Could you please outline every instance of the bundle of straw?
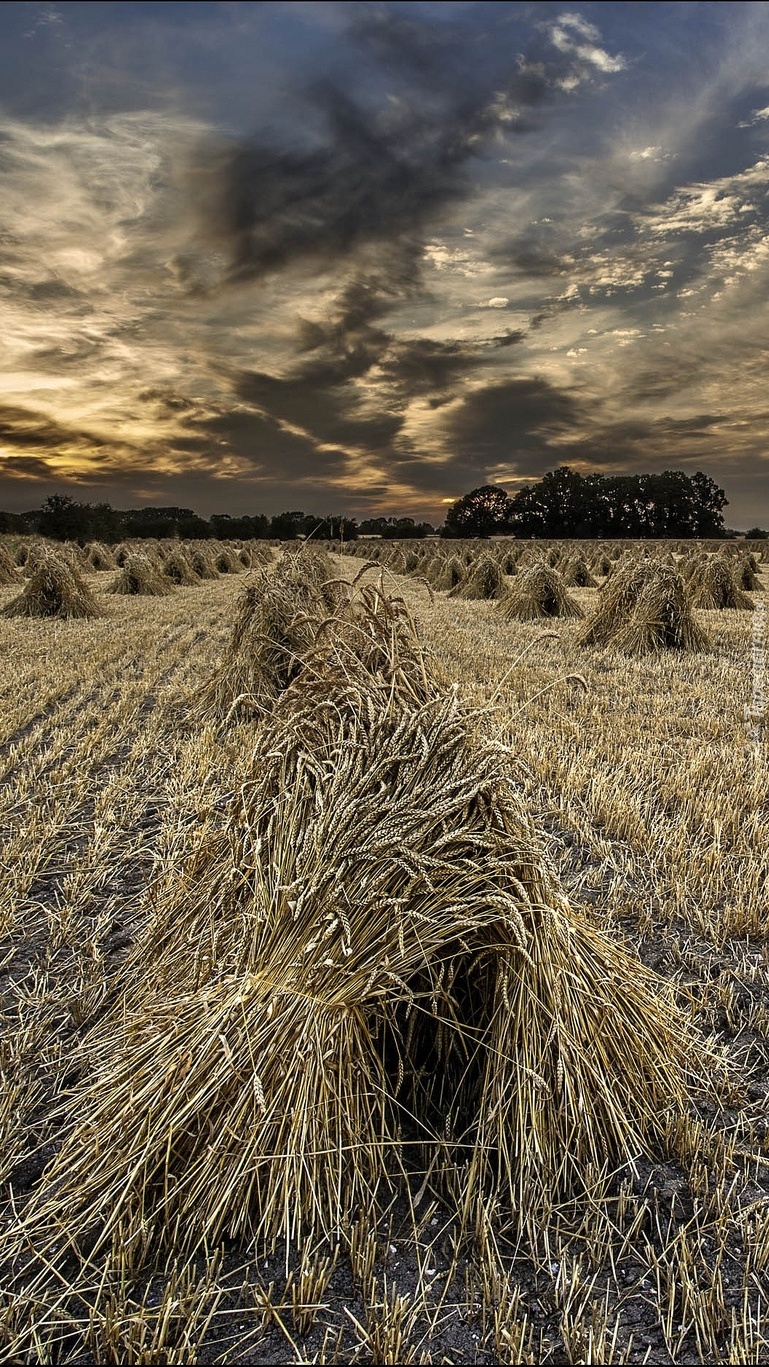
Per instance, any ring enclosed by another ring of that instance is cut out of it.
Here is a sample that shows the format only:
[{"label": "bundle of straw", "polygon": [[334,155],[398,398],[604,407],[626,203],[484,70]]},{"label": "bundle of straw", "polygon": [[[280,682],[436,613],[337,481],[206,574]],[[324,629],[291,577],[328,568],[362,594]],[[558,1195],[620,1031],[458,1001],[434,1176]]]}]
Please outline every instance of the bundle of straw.
[{"label": "bundle of straw", "polygon": [[518,571],[518,563],[523,553],[523,546],[506,547],[502,548],[498,553],[498,562],[503,573],[510,576],[516,575]]},{"label": "bundle of straw", "polygon": [[733,566],[726,557],[716,556],[703,565],[696,577],[690,581],[691,599],[693,607],[709,610],[753,610],[755,604],[740,586]]},{"label": "bundle of straw", "polygon": [[580,630],[578,642],[583,645],[605,646],[626,623],[634,611],[638,598],[646,579],[646,568],[641,561],[629,560],[619,566],[615,566],[613,573],[603,586],[599,604],[594,613]]},{"label": "bundle of straw", "polygon": [[577,638],[579,644],[607,646],[629,655],[659,652],[666,649],[698,651],[707,649],[710,643],[707,634],[694,619],[684,580],[677,570],[662,562],[644,560],[618,570],[605,591],[599,607],[581,630]]},{"label": "bundle of straw", "polygon": [[241,596],[230,641],[222,664],[204,686],[199,700],[203,715],[218,720],[259,714],[269,707],[301,667],[302,656],[312,642],[318,623],[337,605],[338,589],[335,583],[322,577],[334,565],[324,553],[304,547],[301,552],[285,554],[272,573],[262,568]]},{"label": "bundle of straw", "polygon": [[190,549],[188,556],[189,563],[193,572],[199,580],[210,580],[219,578],[219,573],[214,562],[214,557],[209,548],[203,545],[199,545]]},{"label": "bundle of straw", "polygon": [[169,552],[162,564],[162,574],[176,586],[193,586],[200,582],[184,550],[177,547]]},{"label": "bundle of straw", "polygon": [[452,591],[464,578],[466,567],[458,555],[454,554],[442,559],[431,580],[435,588],[441,591]]},{"label": "bundle of straw", "polygon": [[125,965],[120,1000],[87,1039],[81,1060],[86,1073],[69,1103],[74,1121],[25,1216],[23,1237],[47,1258],[64,1232],[68,1250],[89,1246],[89,1258],[114,1237],[128,1254],[164,1243],[182,1255],[225,1238],[245,1237],[262,1246],[340,1231],[360,1208],[377,1210],[414,1174],[431,1173],[434,1186],[468,1215],[481,1201],[501,1197],[520,1226],[534,1227],[557,1195],[577,1193],[601,1171],[653,1147],[667,1108],[687,1105],[690,1085],[712,1062],[680,1014],[658,996],[655,977],[569,907],[530,824],[515,763],[487,725],[435,679],[409,618],[379,587],[365,592],[339,625],[317,631],[298,676],[281,694],[255,740],[249,779],[238,786],[225,829],[207,831],[196,853],[157,890],[153,918]]},{"label": "bundle of straw", "polygon": [[21,578],[13,558],[4,544],[0,543],[0,586],[5,586],[19,583]]},{"label": "bundle of straw", "polygon": [[504,574],[496,558],[487,553],[481,555],[471,563],[462,579],[451,589],[451,596],[476,600],[496,600],[502,598],[506,591]]},{"label": "bundle of straw", "polygon": [[736,572],[736,576],[738,584],[743,590],[754,590],[760,587],[760,581],[758,575],[758,566],[753,555],[742,557],[738,562]]},{"label": "bundle of straw", "polygon": [[107,591],[113,594],[125,596],[165,596],[173,592],[172,584],[153,561],[147,556],[140,553],[134,553],[127,556],[121,569]]},{"label": "bundle of straw", "polygon": [[220,574],[232,574],[242,572],[243,566],[231,548],[226,546],[222,546],[215,552],[214,559],[214,563],[215,567]]},{"label": "bundle of straw", "polygon": [[561,574],[543,562],[536,562],[519,572],[514,584],[500,602],[499,609],[506,620],[517,620],[526,621],[544,618],[580,618],[584,616],[582,608],[568,593]]},{"label": "bundle of straw", "polygon": [[564,583],[569,587],[597,587],[597,583],[592,575],[586,562],[582,555],[575,555],[568,559],[562,572]]},{"label": "bundle of straw", "polygon": [[49,617],[69,619],[101,616],[101,611],[98,602],[91,589],[69,559],[48,550],[41,550],[36,556],[33,571],[21,594],[4,607],[1,614],[6,617]]},{"label": "bundle of straw", "polygon": [[101,572],[115,569],[117,563],[111,549],[100,542],[92,542],[85,546],[85,556],[87,563],[93,570]]}]

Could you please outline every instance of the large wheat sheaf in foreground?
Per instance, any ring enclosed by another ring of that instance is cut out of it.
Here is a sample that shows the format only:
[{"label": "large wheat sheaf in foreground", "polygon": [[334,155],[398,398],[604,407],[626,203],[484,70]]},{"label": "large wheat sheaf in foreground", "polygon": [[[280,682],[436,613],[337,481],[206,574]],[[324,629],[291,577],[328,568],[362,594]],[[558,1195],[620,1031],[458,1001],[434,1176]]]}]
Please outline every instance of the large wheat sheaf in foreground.
[{"label": "large wheat sheaf in foreground", "polygon": [[495,734],[490,715],[469,711],[433,668],[404,609],[379,587],[362,589],[317,628],[293,664],[263,721],[242,731],[252,750],[247,779],[232,794],[225,824],[202,831],[197,851],[157,885],[153,917],[122,971],[117,998],[82,1045],[83,1078],[65,1104],[70,1130],[23,1218],[23,1240],[48,1258],[62,1239],[88,1256],[113,1239],[138,1258],[158,1244],[184,1254],[227,1237],[264,1245],[340,1231],[359,1209],[383,1208],[394,1191],[424,1176],[467,1216],[484,1200],[500,1198],[522,1227],[535,1228],[556,1199],[581,1192],[601,1173],[653,1149],[670,1109],[684,1108],[712,1061],[652,974],[568,904],[531,824],[515,759]]}]

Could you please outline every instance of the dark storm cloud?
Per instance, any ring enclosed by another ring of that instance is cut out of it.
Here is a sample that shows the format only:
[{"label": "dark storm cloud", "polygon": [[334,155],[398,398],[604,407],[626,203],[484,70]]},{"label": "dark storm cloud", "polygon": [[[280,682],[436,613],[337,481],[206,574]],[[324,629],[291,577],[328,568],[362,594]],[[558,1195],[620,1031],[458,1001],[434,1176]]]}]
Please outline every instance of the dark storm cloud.
[{"label": "dark storm cloud", "polygon": [[0,442],[16,447],[26,447],[54,451],[64,448],[72,449],[73,445],[90,452],[97,452],[106,445],[90,434],[49,419],[38,412],[11,405],[0,405]]},{"label": "dark storm cloud", "polygon": [[446,449],[465,458],[470,455],[478,471],[500,464],[516,462],[522,452],[539,452],[555,449],[549,444],[584,422],[584,410],[575,398],[540,378],[521,378],[503,381],[469,393],[459,406],[446,416],[444,428]]},{"label": "dark storm cloud", "polygon": [[392,287],[381,278],[359,277],[348,282],[336,298],[327,318],[321,321],[298,320],[296,351],[304,357],[294,369],[294,376],[315,385],[335,384],[364,375],[378,360],[391,341],[390,333],[373,325],[388,312],[392,301]]},{"label": "dark storm cloud", "polygon": [[659,418],[633,419],[600,425],[580,440],[569,442],[564,462],[584,461],[595,467],[610,467],[619,471],[656,468],[670,465],[674,452],[673,464],[694,459],[715,458],[718,454],[719,430],[725,422],[722,415],[705,413],[681,419],[666,415]]},{"label": "dark storm cloud", "polygon": [[256,408],[262,409],[273,418],[305,429],[319,443],[357,447],[362,446],[371,451],[386,451],[402,427],[402,418],[396,414],[378,413],[371,415],[356,413],[353,398],[343,388],[325,384],[311,384],[306,377],[282,379],[260,372],[245,372],[236,381],[235,392],[238,397]]},{"label": "dark storm cloud", "polygon": [[[383,244],[389,255],[399,243],[405,280],[415,268],[423,232],[441,210],[468,193],[467,167],[494,131],[516,132],[518,113],[545,98],[546,77],[517,71],[500,87],[476,71],[473,81],[448,79],[445,50],[436,59],[434,26],[400,22],[388,14],[357,21],[354,32],[370,58],[397,52],[400,72],[418,78],[401,101],[381,108],[364,102],[327,79],[296,95],[312,134],[302,147],[261,140],[234,139],[205,150],[195,174],[209,237],[229,255],[229,278],[234,281],[255,279],[298,263],[326,266],[345,261],[362,249]],[[378,72],[369,73],[375,86]]]},{"label": "dark storm cloud", "polygon": [[529,237],[508,239],[496,245],[490,253],[492,259],[524,275],[537,279],[546,279],[567,275],[574,260],[548,249]]},{"label": "dark storm cloud", "polygon": [[343,451],[326,446],[321,454],[318,450],[317,442],[304,434],[288,430],[267,414],[250,409],[236,408],[202,420],[199,426],[199,435],[189,437],[186,442],[187,449],[198,449],[203,453],[211,451],[213,442],[224,442],[239,453],[248,452],[250,464],[257,470],[276,477],[302,477],[320,466],[329,478],[344,471],[347,459]]},{"label": "dark storm cloud", "polygon": [[624,395],[629,403],[642,402],[654,402],[668,398],[679,393],[694,380],[701,368],[694,362],[670,360],[658,369],[646,369],[633,376],[624,388]]},{"label": "dark storm cloud", "polygon": [[221,140],[202,148],[190,174],[193,196],[200,213],[202,240],[224,254],[227,263],[223,283],[238,286],[298,270],[343,271],[347,278],[327,320],[308,322],[299,328],[298,351],[315,353],[309,364],[291,374],[318,385],[363,375],[384,354],[390,339],[380,324],[396,307],[422,291],[422,261],[427,235],[448,210],[469,198],[475,189],[472,175],[493,175],[489,149],[528,129],[523,112],[544,101],[569,59],[553,52],[535,68],[506,50],[502,59],[490,33],[474,33],[476,62],[466,62],[467,31],[460,25],[436,24],[378,9],[357,11],[345,37],[353,48],[343,80],[328,77],[294,92],[291,124],[280,136]]},{"label": "dark storm cloud", "polygon": [[511,330],[490,342],[470,345],[455,341],[444,342],[428,338],[421,338],[392,344],[381,360],[379,369],[385,382],[393,385],[402,402],[414,397],[432,394],[442,402],[446,402],[446,391],[455,388],[458,380],[491,363],[496,347],[509,347],[522,340],[523,332]]},{"label": "dark storm cloud", "polygon": [[45,458],[33,456],[12,456],[4,456],[0,464],[0,487],[5,491],[5,480],[14,482],[27,481],[35,483],[56,480],[56,471]]}]

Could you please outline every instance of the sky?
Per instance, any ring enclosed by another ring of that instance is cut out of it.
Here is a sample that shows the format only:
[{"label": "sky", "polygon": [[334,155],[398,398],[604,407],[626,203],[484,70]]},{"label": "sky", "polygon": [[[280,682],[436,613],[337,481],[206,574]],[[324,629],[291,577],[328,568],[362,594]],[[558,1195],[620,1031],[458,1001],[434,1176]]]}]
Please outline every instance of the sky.
[{"label": "sky", "polygon": [[482,483],[500,484],[511,492],[564,463],[585,474],[702,469],[726,489],[728,526],[769,525],[769,3],[748,3],[392,3],[367,2],[175,3],[7,3],[0,6],[0,509],[28,510],[54,492],[124,508],[167,503],[211,513],[406,514],[438,524],[450,502]]}]

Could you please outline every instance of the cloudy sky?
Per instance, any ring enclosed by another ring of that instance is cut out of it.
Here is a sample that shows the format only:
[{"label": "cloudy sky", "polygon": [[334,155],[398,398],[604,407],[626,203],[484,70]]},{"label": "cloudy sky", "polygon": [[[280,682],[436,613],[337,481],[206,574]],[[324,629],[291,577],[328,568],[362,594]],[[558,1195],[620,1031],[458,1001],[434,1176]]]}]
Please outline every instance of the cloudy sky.
[{"label": "cloudy sky", "polygon": [[514,489],[562,463],[588,471],[705,470],[727,489],[729,525],[769,524],[769,3],[341,3],[33,2],[0,5],[0,508],[24,510],[56,490],[125,507],[168,502],[211,512],[404,512],[441,522],[447,501],[486,481]]}]

